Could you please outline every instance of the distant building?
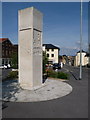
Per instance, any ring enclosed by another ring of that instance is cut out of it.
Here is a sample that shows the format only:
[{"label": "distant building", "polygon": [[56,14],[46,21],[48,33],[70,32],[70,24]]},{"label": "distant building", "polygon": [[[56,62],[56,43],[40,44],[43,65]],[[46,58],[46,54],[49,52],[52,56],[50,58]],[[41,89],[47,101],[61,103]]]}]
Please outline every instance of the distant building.
[{"label": "distant building", "polygon": [[11,64],[11,57],[13,53],[13,52],[17,52],[18,48],[17,50],[18,45],[13,45],[11,41],[7,38],[0,38],[0,42],[1,52],[1,57],[0,57],[3,65],[7,64]]},{"label": "distant building", "polygon": [[85,61],[86,65],[90,66],[90,54],[88,53],[86,53],[85,57]]},{"label": "distant building", "polygon": [[74,66],[75,56],[68,56],[68,61],[69,65],[70,65]]},{"label": "distant building", "polygon": [[2,47],[2,64],[6,64],[10,63],[11,59],[12,51],[13,53],[12,48],[13,44],[11,42],[8,38],[0,38],[0,43]]},{"label": "distant building", "polygon": [[48,59],[48,62],[51,64],[60,62],[59,61],[59,54],[60,48],[51,44],[43,44],[43,51],[45,51],[47,55]]},{"label": "distant building", "polygon": [[66,56],[59,56],[59,63],[63,62],[61,63],[66,64]]},{"label": "distant building", "polygon": [[[86,66],[89,62],[89,54],[86,52],[82,50],[82,66]],[[80,66],[80,51],[78,51],[75,57],[75,66]]]}]

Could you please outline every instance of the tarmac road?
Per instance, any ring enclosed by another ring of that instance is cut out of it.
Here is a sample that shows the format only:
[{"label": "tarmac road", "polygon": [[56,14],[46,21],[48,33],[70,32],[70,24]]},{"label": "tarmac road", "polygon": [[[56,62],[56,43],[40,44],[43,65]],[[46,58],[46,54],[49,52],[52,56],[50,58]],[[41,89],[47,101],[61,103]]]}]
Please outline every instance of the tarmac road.
[{"label": "tarmac road", "polygon": [[88,118],[88,73],[90,70],[90,68],[83,68],[83,76],[82,80],[78,80],[79,76],[79,68],[74,67],[66,65],[65,65],[62,71],[65,71],[70,74],[70,79],[66,82],[68,83],[73,87],[73,91],[68,95],[54,100],[51,100],[43,102],[38,102],[22,103],[8,102],[6,103],[7,107],[2,111],[2,117],[5,118]]},{"label": "tarmac road", "polygon": [[2,79],[4,80],[8,75],[10,71],[12,71],[11,67],[10,69],[2,69]]}]

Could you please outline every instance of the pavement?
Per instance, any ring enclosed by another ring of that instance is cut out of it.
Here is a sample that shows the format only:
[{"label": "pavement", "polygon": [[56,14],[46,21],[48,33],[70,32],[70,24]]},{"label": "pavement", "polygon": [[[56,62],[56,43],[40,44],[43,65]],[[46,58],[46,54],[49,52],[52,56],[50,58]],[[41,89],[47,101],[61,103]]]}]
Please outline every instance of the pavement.
[{"label": "pavement", "polygon": [[[90,78],[89,79],[90,68],[83,68],[82,73],[82,80],[79,80],[79,69],[80,68],[76,67],[65,65],[62,70],[63,71],[67,72],[70,76],[69,80],[65,81],[62,82],[65,83],[66,83],[72,86],[73,89],[71,93],[59,98],[45,101],[29,102],[5,102],[4,107],[2,111],[2,117],[5,118],[77,118],[88,118],[88,82]],[[14,88],[13,89],[17,92],[18,89]]]},{"label": "pavement", "polygon": [[5,79],[6,79],[10,71],[12,71],[11,67],[10,69],[1,69],[0,67],[0,82],[1,82]]},{"label": "pavement", "polygon": [[39,88],[34,90],[27,90],[20,88],[20,87],[17,80],[10,80],[3,82],[2,88],[3,88],[2,92],[3,96],[3,101],[21,102],[32,102],[45,101],[59,98],[69,94],[72,92],[72,88],[70,84],[69,86],[69,84],[64,82],[66,80],[56,79],[50,78],[46,80],[44,84],[41,84],[43,85]]}]

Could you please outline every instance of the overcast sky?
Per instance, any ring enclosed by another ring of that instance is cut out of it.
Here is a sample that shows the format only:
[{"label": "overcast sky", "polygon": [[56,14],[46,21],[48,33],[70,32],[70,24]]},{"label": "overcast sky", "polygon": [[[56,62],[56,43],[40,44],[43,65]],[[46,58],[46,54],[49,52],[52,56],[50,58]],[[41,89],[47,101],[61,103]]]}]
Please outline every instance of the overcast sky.
[{"label": "overcast sky", "polygon": [[[78,2],[49,2],[36,2],[15,2],[6,2],[2,3],[2,20],[3,22],[2,27],[3,37],[9,38],[12,42],[12,43],[17,44],[18,42],[18,10],[33,6],[37,9],[43,13],[43,43],[50,43],[59,46],[61,50],[60,54],[64,54],[68,55],[69,54],[74,55],[76,51],[80,50],[79,49],[80,39],[80,3]],[[88,3],[85,3],[84,1],[83,6],[83,49],[85,50],[87,49],[88,39]]]}]

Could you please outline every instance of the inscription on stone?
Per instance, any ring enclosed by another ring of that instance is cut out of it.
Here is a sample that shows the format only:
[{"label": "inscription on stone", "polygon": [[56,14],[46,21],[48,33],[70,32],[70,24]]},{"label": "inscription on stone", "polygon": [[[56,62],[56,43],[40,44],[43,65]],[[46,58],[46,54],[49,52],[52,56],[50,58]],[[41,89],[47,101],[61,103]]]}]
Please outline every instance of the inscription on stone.
[{"label": "inscription on stone", "polygon": [[33,54],[36,55],[41,55],[42,50],[41,45],[41,32],[36,30],[34,30],[33,33]]}]

